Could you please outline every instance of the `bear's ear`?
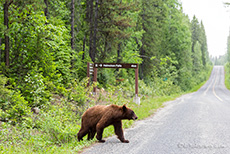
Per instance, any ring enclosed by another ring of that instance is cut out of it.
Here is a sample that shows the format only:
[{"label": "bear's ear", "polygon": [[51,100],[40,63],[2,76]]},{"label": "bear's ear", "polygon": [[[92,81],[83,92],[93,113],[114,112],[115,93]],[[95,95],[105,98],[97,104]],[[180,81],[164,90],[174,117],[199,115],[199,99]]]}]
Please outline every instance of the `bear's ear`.
[{"label": "bear's ear", "polygon": [[126,112],[127,108],[125,104],[122,106],[123,111]]}]

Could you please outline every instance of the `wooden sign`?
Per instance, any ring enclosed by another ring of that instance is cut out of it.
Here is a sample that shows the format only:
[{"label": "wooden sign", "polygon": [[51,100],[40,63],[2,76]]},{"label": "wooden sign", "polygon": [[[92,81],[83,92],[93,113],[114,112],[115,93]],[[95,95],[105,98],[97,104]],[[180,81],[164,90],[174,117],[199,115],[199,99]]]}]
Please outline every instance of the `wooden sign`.
[{"label": "wooden sign", "polygon": [[133,64],[119,63],[94,63],[94,67],[97,68],[130,68],[137,69],[138,68],[138,64]]},{"label": "wooden sign", "polygon": [[[96,82],[97,82],[97,69],[100,68],[128,68],[135,69],[135,94],[137,99],[138,97],[138,64],[132,63],[97,63],[91,64],[93,63],[88,63],[87,66],[87,75],[89,78],[92,73],[93,75],[93,81]],[[96,93],[96,87],[94,87],[94,93]],[[89,86],[89,83],[88,84]]]}]

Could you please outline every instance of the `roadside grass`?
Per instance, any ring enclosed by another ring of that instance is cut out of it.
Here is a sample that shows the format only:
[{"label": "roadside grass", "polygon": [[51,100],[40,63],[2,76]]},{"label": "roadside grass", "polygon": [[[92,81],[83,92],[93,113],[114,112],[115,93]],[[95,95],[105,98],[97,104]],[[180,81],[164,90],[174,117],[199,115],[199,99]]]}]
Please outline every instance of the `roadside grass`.
[{"label": "roadside grass", "polygon": [[226,88],[230,90],[230,67],[229,69],[230,64],[228,62],[225,66],[225,84]]},{"label": "roadside grass", "polygon": [[204,76],[206,77],[205,81],[202,82],[193,87],[192,89],[187,92],[190,93],[198,91],[207,81],[210,77],[213,67],[214,66],[210,67],[206,73],[208,74]]},{"label": "roadside grass", "polygon": [[207,81],[205,81],[201,83],[192,88],[189,92],[190,93],[198,91],[206,82]]},{"label": "roadside grass", "polygon": [[[48,125],[46,123],[47,128],[43,128],[42,131],[38,129],[30,129],[20,126],[13,126],[3,122],[0,127],[0,153],[8,154],[9,153],[25,154],[34,153],[58,153],[73,153],[80,152],[84,148],[89,146],[98,141],[96,141],[95,137],[92,141],[88,141],[86,135],[83,141],[79,142],[77,140],[76,135],[80,128],[79,124],[81,123],[79,118],[75,125],[70,123],[66,125],[64,130],[60,127],[53,126],[51,120]],[[157,97],[145,97],[141,99],[141,105],[136,105],[138,104],[133,103],[131,99],[126,100],[123,97],[121,102],[125,102],[129,108],[132,108],[138,117],[138,121],[148,117],[156,112],[156,110],[162,107],[164,102],[172,100],[176,98],[182,94],[177,94],[177,95]],[[114,127],[110,126],[104,129],[103,138],[105,138],[114,135]],[[134,121],[123,120],[123,129],[131,127]],[[122,105],[125,103],[115,103],[118,105]]]}]

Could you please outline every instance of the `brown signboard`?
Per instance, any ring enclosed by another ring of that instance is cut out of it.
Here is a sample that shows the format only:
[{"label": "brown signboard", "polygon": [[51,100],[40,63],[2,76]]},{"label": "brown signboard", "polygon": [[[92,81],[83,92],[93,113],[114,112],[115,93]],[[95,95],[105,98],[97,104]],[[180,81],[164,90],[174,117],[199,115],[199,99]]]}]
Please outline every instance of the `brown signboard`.
[{"label": "brown signboard", "polygon": [[97,68],[130,68],[137,69],[138,68],[138,64],[132,64],[118,63],[94,63],[94,67]]},{"label": "brown signboard", "polygon": [[[97,69],[100,68],[128,68],[135,69],[135,93],[137,98],[138,94],[138,64],[133,63],[129,64],[131,63],[97,63],[91,64],[93,63],[87,63],[87,77],[90,77],[91,74],[93,74],[93,81],[96,82],[97,82]],[[95,86],[93,91],[96,93],[96,88]],[[89,82],[88,85],[89,87]]]}]

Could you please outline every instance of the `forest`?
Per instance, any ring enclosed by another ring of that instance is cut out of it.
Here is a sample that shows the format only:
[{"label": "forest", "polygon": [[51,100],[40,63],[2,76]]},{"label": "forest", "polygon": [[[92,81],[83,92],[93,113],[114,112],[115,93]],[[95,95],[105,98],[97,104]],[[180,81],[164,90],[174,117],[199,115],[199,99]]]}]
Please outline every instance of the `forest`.
[{"label": "forest", "polygon": [[[83,142],[77,143],[76,134],[80,127],[80,118],[85,109],[98,103],[109,104],[121,104],[126,103],[130,106],[137,109],[141,115],[148,110],[148,116],[153,112],[153,108],[161,106],[155,102],[163,102],[165,97],[174,97],[190,91],[207,80],[211,71],[212,64],[209,58],[205,28],[202,22],[194,16],[192,20],[185,14],[179,0],[25,0],[0,0],[0,150],[4,153],[19,152],[23,153],[23,149],[27,149],[27,152],[43,153],[55,151],[71,153],[78,151],[81,147],[88,146],[91,142]],[[134,83],[135,71],[131,69],[98,69],[98,82],[87,87],[88,78],[86,77],[87,63],[139,63],[139,94],[141,98],[140,108],[131,101],[134,95]],[[98,92],[96,96],[92,94],[93,85],[97,87]]]}]

